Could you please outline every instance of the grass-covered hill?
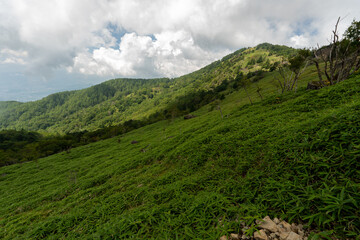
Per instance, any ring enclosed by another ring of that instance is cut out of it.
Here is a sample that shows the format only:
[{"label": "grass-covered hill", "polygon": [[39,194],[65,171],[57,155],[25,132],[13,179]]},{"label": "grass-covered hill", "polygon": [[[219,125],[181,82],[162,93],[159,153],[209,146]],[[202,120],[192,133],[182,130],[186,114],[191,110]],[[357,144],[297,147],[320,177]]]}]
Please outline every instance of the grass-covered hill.
[{"label": "grass-covered hill", "polygon": [[[0,239],[7,239],[187,239],[219,239],[221,235],[241,231],[240,221],[244,220],[251,224],[252,220],[266,216],[283,218],[290,222],[304,223],[320,235],[336,237],[340,239],[356,239],[360,234],[360,137],[360,75],[337,84],[317,91],[299,88],[297,92],[267,96],[251,105],[243,103],[248,100],[243,90],[228,94],[215,108],[212,104],[203,106],[194,113],[197,117],[187,120],[177,118],[157,122],[116,137],[77,148],[36,161],[8,166],[0,168]],[[250,96],[255,98],[257,89],[250,89]],[[265,76],[263,86],[271,85]]]},{"label": "grass-covered hill", "polygon": [[[175,104],[180,104],[180,112],[192,111],[214,99],[214,90],[217,94],[231,87],[239,74],[243,74],[256,81],[264,77],[265,73],[275,69],[274,64],[281,61],[283,57],[294,54],[296,50],[283,46],[267,44],[262,44],[254,48],[242,49],[193,73],[174,79],[114,79],[83,90],[57,93],[37,101],[24,103],[8,102],[0,102],[0,129],[7,129],[37,131],[52,133],[78,132],[86,130],[91,131],[105,127],[119,124],[129,120],[142,120],[149,117],[158,118],[158,115],[166,115],[169,109]],[[276,91],[274,87],[266,87],[267,91]],[[197,104],[195,96],[200,95],[201,100]],[[203,100],[205,95],[212,95],[207,100]]]}]

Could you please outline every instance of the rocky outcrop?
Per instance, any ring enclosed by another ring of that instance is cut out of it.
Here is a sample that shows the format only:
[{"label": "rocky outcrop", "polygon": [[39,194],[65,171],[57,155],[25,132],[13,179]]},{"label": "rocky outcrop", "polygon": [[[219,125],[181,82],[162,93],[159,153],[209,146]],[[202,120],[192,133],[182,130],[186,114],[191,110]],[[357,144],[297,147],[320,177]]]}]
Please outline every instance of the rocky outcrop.
[{"label": "rocky outcrop", "polygon": [[219,239],[224,240],[243,240],[241,239],[254,240],[307,240],[308,233],[304,230],[302,224],[290,224],[285,221],[275,218],[272,220],[268,215],[264,219],[256,221],[259,230],[257,231],[251,236],[246,235],[246,231],[250,227],[243,226],[241,233],[233,233],[228,237],[224,235]]}]

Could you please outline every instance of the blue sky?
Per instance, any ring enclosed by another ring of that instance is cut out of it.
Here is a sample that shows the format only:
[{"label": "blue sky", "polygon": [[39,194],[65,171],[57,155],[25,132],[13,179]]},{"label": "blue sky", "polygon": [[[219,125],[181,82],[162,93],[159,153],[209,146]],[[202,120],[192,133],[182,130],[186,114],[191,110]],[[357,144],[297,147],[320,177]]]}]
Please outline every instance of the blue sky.
[{"label": "blue sky", "polygon": [[123,77],[132,78],[175,77],[183,75],[198,69],[240,48],[267,42],[297,47],[314,47],[318,44],[326,44],[330,38],[331,32],[338,17],[342,17],[339,30],[341,34],[354,18],[359,19],[360,0],[291,0],[162,0],[106,0],[102,1],[92,0],[0,0],[0,101],[12,100],[23,101],[36,100],[56,92],[84,88],[110,79]]}]

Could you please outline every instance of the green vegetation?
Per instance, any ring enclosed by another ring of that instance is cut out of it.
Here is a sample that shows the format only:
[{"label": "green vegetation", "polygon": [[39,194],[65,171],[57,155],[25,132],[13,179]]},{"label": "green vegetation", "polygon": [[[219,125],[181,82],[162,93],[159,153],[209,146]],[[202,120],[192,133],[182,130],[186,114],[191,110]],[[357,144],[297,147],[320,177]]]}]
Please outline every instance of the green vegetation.
[{"label": "green vegetation", "polygon": [[21,163],[30,161],[64,151],[69,152],[72,148],[81,146],[101,140],[111,138],[116,136],[133,130],[157,121],[159,120],[155,117],[141,121],[132,121],[134,120],[127,121],[122,124],[115,126],[107,127],[90,132],[86,131],[53,136],[44,136],[35,132],[28,132],[24,130],[19,131],[13,130],[6,130],[0,131],[0,167],[17,163]]},{"label": "green vegetation", "polygon": [[2,114],[4,112],[9,111],[10,108],[11,110],[11,108],[22,104],[22,103],[14,101],[0,101],[0,114]]},{"label": "green vegetation", "polygon": [[[0,126],[3,130],[0,134],[0,164],[23,163],[0,167],[0,239],[130,239],[217,239],[224,234],[239,232],[243,220],[251,226],[249,232],[257,231],[254,221],[267,215],[301,223],[313,232],[309,239],[360,239],[360,161],[360,92],[358,22],[354,22],[346,32],[344,40],[338,41],[336,24],[333,44],[311,52],[263,43],[255,48],[242,49],[193,73],[174,79],[115,79],[84,90],[53,94],[39,101],[28,103],[0,102]],[[41,130],[42,135],[28,130]],[[186,119],[182,116],[188,113],[192,116]]]},{"label": "green vegetation", "polygon": [[[45,128],[47,132],[42,130],[43,135],[39,135],[36,139],[21,141],[15,136],[31,134],[23,129],[0,131],[0,142],[5,141],[0,147],[0,166],[29,161],[64,151],[68,151],[72,148],[116,136],[149,124],[166,119],[171,120],[175,118],[192,112],[209,103],[215,108],[221,110],[217,102],[230,94],[235,104],[240,106],[248,102],[253,103],[276,93],[306,85],[309,80],[314,78],[315,70],[314,66],[308,67],[301,78],[296,75],[297,82],[286,79],[283,84],[279,79],[284,76],[283,71],[278,62],[272,61],[272,66],[279,71],[268,69],[261,65],[262,69],[252,67],[246,74],[238,69],[238,64],[248,65],[249,59],[266,59],[264,53],[251,49],[242,49],[194,73],[175,80],[163,79],[154,79],[148,80],[134,79],[112,80],[84,90],[53,94],[42,100],[25,104],[14,102],[2,102],[3,109],[10,109],[4,116],[12,119],[11,123],[19,124],[23,122],[21,126],[39,126],[33,129]],[[297,52],[301,53],[294,56],[295,50],[285,47],[262,44],[261,50],[273,46],[279,53],[290,49],[290,70],[296,72],[303,64],[302,50]],[[59,135],[50,131],[58,126],[62,129],[70,129],[74,127],[80,131],[72,131]],[[232,69],[241,71],[231,78],[219,77],[231,73]],[[201,89],[199,83],[202,82],[202,86],[209,83],[209,78],[213,83],[212,87]],[[133,115],[127,116],[126,121],[122,121],[123,113],[132,110]],[[79,115],[75,106],[79,106],[84,108]],[[300,61],[293,61],[297,64],[292,64],[292,59],[296,59],[300,56]],[[196,84],[197,88],[190,88],[185,86]],[[175,88],[175,82],[180,90],[170,90]],[[56,125],[50,126],[50,122],[56,122]],[[75,112],[70,116],[65,116],[70,112]],[[46,112],[51,112],[52,117],[45,118],[50,115]],[[154,90],[153,85],[160,86]],[[91,129],[83,130],[81,126]],[[226,64],[230,61],[234,66]],[[60,111],[65,114],[56,115]],[[95,128],[99,123],[101,128]],[[16,121],[17,116],[22,120]],[[120,105],[122,110],[118,111]],[[17,115],[22,112],[21,117]]]},{"label": "green vegetation", "polygon": [[[118,125],[130,120],[143,120],[156,115],[163,115],[164,111],[168,111],[176,105],[177,101],[184,102],[185,98],[188,103],[195,94],[202,97],[206,95],[208,99],[199,105],[205,104],[221,96],[212,96],[220,90],[216,88],[226,81],[231,85],[240,73],[247,74],[251,77],[257,76],[257,81],[262,78],[263,73],[274,69],[274,64],[279,62],[284,56],[295,54],[296,50],[282,46],[267,45],[264,47],[242,49],[193,73],[174,79],[114,79],[83,90],[58,93],[53,94],[38,101],[25,103],[13,103],[10,108],[1,107],[6,104],[0,102],[0,129],[6,129],[34,131],[40,131],[44,133],[57,133],[62,134],[71,132],[92,131],[106,127]],[[273,87],[268,90],[277,91]],[[196,101],[202,102],[203,98]],[[192,111],[198,108],[192,107]]]},{"label": "green vegetation", "polygon": [[[360,191],[359,165],[360,143],[359,134],[360,120],[360,75],[339,84],[316,91],[307,91],[303,88],[293,92],[267,97],[262,101],[240,106],[236,102],[239,92],[232,93],[219,103],[224,115],[222,119],[218,110],[207,105],[193,113],[198,117],[188,120],[178,118],[158,122],[113,138],[91,144],[35,161],[0,168],[0,239],[61,239],[65,238],[118,239],[216,239],[221,235],[239,230],[240,225],[235,219],[252,220],[266,215],[281,217],[291,221],[308,223],[315,230],[343,239],[347,238],[354,239],[360,234],[360,217],[359,213]],[[250,94],[254,98],[254,93],[250,88]],[[135,139],[138,143],[130,144]]]},{"label": "green vegetation", "polygon": [[[172,81],[168,79],[158,79],[144,80],[138,79],[128,80],[112,80],[78,92],[74,91],[54,94],[40,101],[23,104],[18,103],[20,107],[12,108],[5,117],[12,120],[11,123],[24,122],[22,126],[32,127],[36,130],[44,128],[49,131],[56,126],[45,127],[50,125],[50,122],[54,122],[64,130],[83,125],[93,127],[101,122],[101,129],[89,131],[85,130],[59,135],[49,135],[49,132],[43,132],[46,136],[40,136],[30,141],[18,141],[19,137],[10,137],[30,134],[23,129],[19,131],[11,130],[0,131],[0,142],[5,141],[2,148],[0,144],[0,166],[29,161],[64,151],[68,151],[72,148],[119,135],[149,124],[165,119],[170,120],[194,111],[207,104],[224,99],[227,94],[234,93],[241,100],[241,93],[236,91],[243,87],[250,102],[260,100],[258,97],[249,97],[256,84],[256,94],[261,98],[278,90],[276,86],[272,84],[277,73],[268,71],[264,67],[260,70],[250,69],[246,75],[241,71],[232,78],[221,77],[218,81],[218,77],[226,74],[229,69],[238,69],[238,64],[246,65],[248,60],[257,58],[266,59],[265,54],[254,49],[242,49],[194,73]],[[151,110],[151,115],[145,115],[142,111],[139,120],[130,119],[120,123],[122,113],[137,107],[141,111]],[[185,88],[188,84],[209,83],[208,79],[213,79],[214,85],[206,89]],[[177,94],[168,95],[177,83],[182,88],[189,89],[185,92],[178,90]],[[68,112],[76,112],[76,105],[84,109],[81,114],[74,114],[70,117],[65,116]],[[66,113],[51,117],[47,114],[52,109],[51,114],[55,114],[60,111]],[[260,85],[269,92],[264,94],[258,84],[261,79]],[[106,105],[116,95],[117,100],[111,101],[110,106]],[[229,61],[236,66],[229,65],[222,66]],[[155,98],[156,107],[151,102]],[[279,51],[287,47],[278,47]],[[153,91],[155,85],[160,87]],[[119,119],[113,119],[119,114]],[[17,117],[22,120],[16,121]],[[31,109],[25,111],[26,107]],[[64,120],[59,120],[63,116]],[[118,111],[120,106],[122,110]],[[22,112],[21,116],[17,115]]]}]

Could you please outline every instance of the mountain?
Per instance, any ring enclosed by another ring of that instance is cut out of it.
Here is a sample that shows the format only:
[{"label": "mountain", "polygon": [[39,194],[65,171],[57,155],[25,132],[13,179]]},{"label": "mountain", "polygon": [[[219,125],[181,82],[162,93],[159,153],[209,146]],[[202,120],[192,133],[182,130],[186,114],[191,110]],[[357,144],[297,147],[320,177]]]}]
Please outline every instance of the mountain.
[{"label": "mountain", "polygon": [[[281,61],[286,56],[295,54],[297,50],[284,46],[273,45],[264,43],[254,48],[247,48],[241,49],[193,73],[174,79],[113,79],[83,90],[56,93],[37,101],[24,103],[8,102],[0,102],[0,129],[8,129],[36,131],[51,133],[58,133],[77,132],[86,130],[91,131],[104,127],[115,125],[131,120],[141,120],[151,117],[161,118],[160,114],[164,119],[172,107],[182,101],[181,112],[190,112],[214,99],[212,95],[208,101],[197,103],[198,106],[191,106],[196,100],[191,98],[195,95],[211,95],[213,90],[218,93],[222,91],[229,92],[239,74],[245,74],[255,82],[264,77],[269,71],[274,69],[274,64]],[[267,91],[276,91],[277,90],[268,86]]]},{"label": "mountain", "polygon": [[14,107],[21,105],[22,103],[14,101],[0,101],[0,115],[5,112],[9,111]]},{"label": "mountain", "polygon": [[[255,220],[266,216],[282,218],[288,222],[302,223],[307,231],[312,232],[312,239],[356,239],[360,234],[360,171],[359,155],[360,151],[360,74],[352,78],[316,91],[299,87],[296,91],[259,97],[255,89],[248,89],[252,105],[243,89],[230,92],[221,100],[203,106],[193,113],[196,117],[186,120],[182,117],[157,122],[118,136],[30,162],[0,167],[0,239],[217,239],[221,236],[242,231],[242,221],[250,227],[246,232],[250,234],[258,229]],[[264,88],[271,85],[272,74],[254,83]],[[88,90],[59,94],[68,98],[80,93],[85,95]],[[303,76],[307,79],[316,79],[316,74],[310,71]],[[172,80],[157,80],[159,85],[164,84],[174,86]],[[105,84],[111,95],[111,81]],[[212,66],[216,67],[221,64],[220,60]]]},{"label": "mountain", "polygon": [[317,66],[304,64],[307,68],[301,68],[302,75],[290,91],[283,91],[287,79],[280,76],[287,74],[284,65],[289,64],[295,75],[302,65],[301,52],[287,47],[262,44],[254,48],[242,49],[193,73],[174,79],[114,79],[86,89],[54,94],[38,101],[26,103],[0,102],[0,124],[4,131],[0,131],[0,164],[6,156],[5,166],[0,167],[0,239],[214,239],[233,233],[255,233],[258,227],[258,220],[267,216],[281,218],[291,223],[302,224],[311,239],[356,239],[360,234],[360,187],[359,137],[360,121],[360,75],[355,73],[351,78],[317,90],[307,90],[307,84],[318,80]]}]

